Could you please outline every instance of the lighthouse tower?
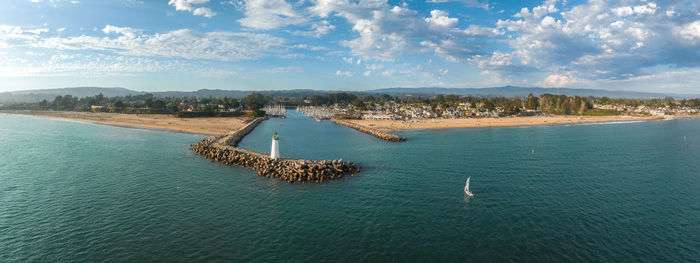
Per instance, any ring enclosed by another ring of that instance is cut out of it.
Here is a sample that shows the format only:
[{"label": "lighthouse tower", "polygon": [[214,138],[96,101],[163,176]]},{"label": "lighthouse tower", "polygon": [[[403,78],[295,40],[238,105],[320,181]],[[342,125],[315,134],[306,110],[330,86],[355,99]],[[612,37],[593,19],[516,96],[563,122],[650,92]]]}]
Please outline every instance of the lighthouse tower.
[{"label": "lighthouse tower", "polygon": [[270,158],[274,159],[278,159],[280,157],[279,150],[279,146],[278,142],[279,138],[276,132],[275,132],[272,138],[272,144],[271,149]]}]

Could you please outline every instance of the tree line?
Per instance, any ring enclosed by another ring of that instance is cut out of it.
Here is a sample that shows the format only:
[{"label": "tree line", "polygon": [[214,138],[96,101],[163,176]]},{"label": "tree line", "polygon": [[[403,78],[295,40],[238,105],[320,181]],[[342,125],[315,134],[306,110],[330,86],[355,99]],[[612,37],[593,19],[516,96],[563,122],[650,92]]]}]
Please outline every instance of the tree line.
[{"label": "tree line", "polygon": [[[181,98],[175,97],[158,98],[151,94],[106,97],[102,94],[80,98],[69,95],[57,96],[52,100],[43,100],[37,103],[24,103],[7,106],[6,109],[50,110],[63,111],[95,111],[121,113],[164,114],[178,114],[183,117],[224,116],[235,116],[244,115],[243,111],[248,111],[255,115],[265,115],[260,109],[273,100],[272,95],[263,95],[259,93],[253,93],[240,99],[230,97],[210,98],[185,97]],[[228,114],[222,114],[221,111],[227,111],[231,109],[238,110]],[[189,113],[184,113],[188,108],[193,110]]]},{"label": "tree line", "polygon": [[433,109],[447,109],[466,104],[470,107],[486,111],[500,110],[504,115],[517,115],[524,110],[537,111],[554,114],[581,115],[620,114],[616,111],[592,109],[594,104],[660,107],[683,107],[700,108],[700,98],[676,100],[670,97],[661,99],[616,99],[604,97],[586,97],[546,94],[535,96],[531,94],[524,98],[516,97],[489,97],[446,95],[439,94],[432,97],[397,97],[386,94],[359,95],[347,92],[315,94],[307,97],[277,97],[271,94],[253,93],[241,98],[225,97],[169,97],[159,98],[151,94],[106,97],[101,94],[79,98],[69,95],[57,96],[52,100],[43,100],[37,103],[28,103],[11,105],[3,108],[13,109],[76,111],[99,111],[121,113],[139,113],[172,114],[182,117],[231,116],[249,115],[264,116],[262,108],[269,104],[325,106],[336,105],[345,106],[352,105],[356,110],[372,110],[372,105],[388,103],[429,105]]}]

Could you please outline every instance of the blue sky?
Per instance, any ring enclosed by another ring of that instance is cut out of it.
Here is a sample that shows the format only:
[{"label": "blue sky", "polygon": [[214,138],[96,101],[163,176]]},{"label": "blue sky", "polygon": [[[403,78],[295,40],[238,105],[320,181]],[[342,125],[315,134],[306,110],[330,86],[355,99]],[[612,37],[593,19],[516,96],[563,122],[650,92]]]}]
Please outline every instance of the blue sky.
[{"label": "blue sky", "polygon": [[607,89],[700,94],[700,1],[512,1],[458,0],[397,1],[375,0],[12,0],[0,3],[0,91],[87,86],[125,87],[130,89],[148,91],[214,89],[238,89],[253,90],[288,89],[361,90],[390,87],[490,87],[508,85]]}]

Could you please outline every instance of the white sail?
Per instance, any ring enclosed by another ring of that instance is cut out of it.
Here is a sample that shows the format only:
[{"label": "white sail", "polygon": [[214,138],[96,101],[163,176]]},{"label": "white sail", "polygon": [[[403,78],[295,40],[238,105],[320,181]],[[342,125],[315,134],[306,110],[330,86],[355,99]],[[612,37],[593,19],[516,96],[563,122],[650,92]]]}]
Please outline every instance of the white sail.
[{"label": "white sail", "polygon": [[469,189],[470,179],[470,177],[468,177],[464,190],[467,195],[469,196],[473,196],[473,195]]}]

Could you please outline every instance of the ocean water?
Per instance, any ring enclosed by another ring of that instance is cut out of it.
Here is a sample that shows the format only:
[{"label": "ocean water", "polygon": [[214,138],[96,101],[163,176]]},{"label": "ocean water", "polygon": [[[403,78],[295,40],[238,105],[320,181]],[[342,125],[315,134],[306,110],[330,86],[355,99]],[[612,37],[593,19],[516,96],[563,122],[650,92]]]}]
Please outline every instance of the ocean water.
[{"label": "ocean water", "polygon": [[[271,134],[279,131],[281,156],[314,159],[343,159],[359,163],[364,170],[356,176],[321,184],[293,184],[256,176],[253,170],[210,162],[190,152],[189,146],[206,136],[91,124],[79,122],[0,114],[0,262],[191,261],[392,262],[537,261],[691,262],[700,260],[700,119],[563,126],[463,129],[399,132],[409,140],[403,143],[390,143],[326,121],[320,123],[291,111],[286,119],[265,120],[239,146],[268,153]],[[465,198],[462,186],[469,175],[475,197]]]}]

